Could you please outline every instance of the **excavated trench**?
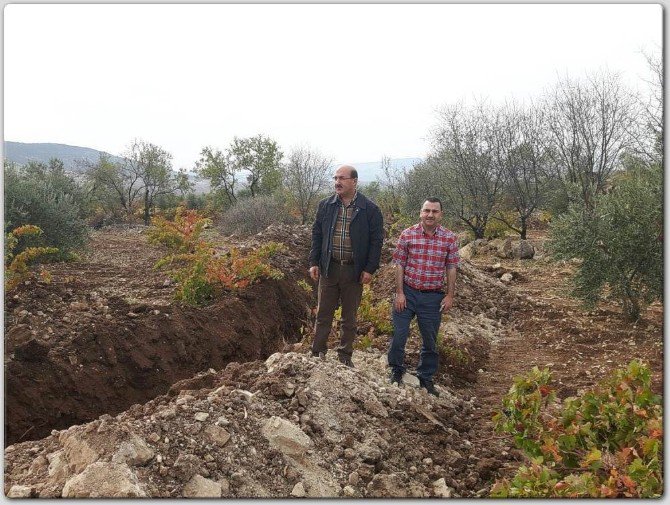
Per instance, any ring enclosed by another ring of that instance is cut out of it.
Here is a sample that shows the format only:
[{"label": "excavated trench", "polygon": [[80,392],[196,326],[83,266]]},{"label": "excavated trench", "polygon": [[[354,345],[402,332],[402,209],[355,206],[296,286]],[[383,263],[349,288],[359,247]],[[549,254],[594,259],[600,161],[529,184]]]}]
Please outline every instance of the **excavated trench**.
[{"label": "excavated trench", "polygon": [[209,368],[219,369],[234,361],[241,362],[262,359],[300,339],[300,328],[307,318],[306,309],[310,302],[309,297],[293,280],[267,281],[249,288],[236,296],[231,295],[205,308],[193,308],[174,305],[157,308],[146,305],[133,307],[121,298],[109,298],[110,318],[99,318],[83,327],[45,339],[29,334],[22,335],[20,324],[8,329],[5,336],[5,445],[43,438],[54,429],[62,429],[93,420],[103,414],[115,415],[134,404],[141,404],[168,391],[173,384]]}]

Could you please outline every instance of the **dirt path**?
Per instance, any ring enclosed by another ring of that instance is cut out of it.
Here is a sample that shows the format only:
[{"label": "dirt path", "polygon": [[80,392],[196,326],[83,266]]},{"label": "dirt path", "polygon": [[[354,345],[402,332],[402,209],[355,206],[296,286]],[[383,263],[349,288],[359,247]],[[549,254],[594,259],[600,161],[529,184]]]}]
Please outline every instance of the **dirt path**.
[{"label": "dirt path", "polygon": [[[475,383],[465,386],[461,391],[477,397],[480,408],[477,423],[477,436],[472,442],[483,449],[494,447],[501,453],[510,453],[516,460],[520,454],[511,448],[508,439],[494,436],[491,416],[501,406],[501,398],[509,389],[515,376],[525,373],[535,366],[551,369],[558,397],[564,398],[594,386],[612,370],[624,366],[633,359],[641,359],[651,366],[653,373],[653,387],[661,394],[663,386],[663,319],[662,306],[656,304],[648,308],[642,321],[634,323],[624,321],[619,308],[613,303],[607,303],[592,311],[585,310],[578,301],[569,297],[570,277],[574,270],[573,265],[546,262],[541,260],[503,260],[491,256],[474,258],[472,262],[483,270],[500,271],[492,268],[498,262],[504,271],[511,271],[516,278],[511,283],[511,290],[523,298],[520,309],[512,314],[503,339],[498,340],[491,347],[488,363],[484,366]],[[512,472],[519,463],[511,461],[501,472]]]}]

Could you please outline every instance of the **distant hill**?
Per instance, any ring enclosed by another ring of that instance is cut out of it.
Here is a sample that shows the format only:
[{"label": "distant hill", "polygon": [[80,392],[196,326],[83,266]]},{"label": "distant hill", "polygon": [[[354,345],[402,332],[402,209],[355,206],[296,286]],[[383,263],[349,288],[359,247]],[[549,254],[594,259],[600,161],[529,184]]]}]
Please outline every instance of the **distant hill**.
[{"label": "distant hill", "polygon": [[[378,177],[382,177],[383,173],[380,161],[374,162],[369,162],[351,163],[357,169],[359,177],[359,182],[362,184],[366,184],[377,180]],[[403,169],[409,169],[423,160],[420,158],[397,158],[391,160],[390,164],[392,168]]]},{"label": "distant hill", "polygon": [[[4,155],[5,159],[22,165],[32,161],[47,163],[52,158],[57,158],[63,161],[65,170],[75,172],[83,172],[82,160],[93,162],[97,162],[101,154],[106,154],[112,161],[121,162],[122,158],[91,148],[54,143],[28,143],[4,141]],[[352,163],[359,173],[359,183],[364,184],[376,181],[378,177],[383,177],[381,161]],[[397,158],[391,160],[391,167],[401,169],[409,169],[423,160],[419,158]],[[196,194],[210,191],[208,181],[195,181],[195,176],[190,174],[195,185]]]},{"label": "distant hill", "polygon": [[97,162],[101,154],[105,154],[109,156],[112,161],[121,162],[121,158],[95,149],[84,147],[53,143],[24,143],[18,142],[4,141],[4,158],[8,160],[22,165],[32,161],[47,163],[52,158],[57,158],[63,161],[65,170],[76,172],[83,172],[83,167],[77,162],[84,160],[86,161]]}]

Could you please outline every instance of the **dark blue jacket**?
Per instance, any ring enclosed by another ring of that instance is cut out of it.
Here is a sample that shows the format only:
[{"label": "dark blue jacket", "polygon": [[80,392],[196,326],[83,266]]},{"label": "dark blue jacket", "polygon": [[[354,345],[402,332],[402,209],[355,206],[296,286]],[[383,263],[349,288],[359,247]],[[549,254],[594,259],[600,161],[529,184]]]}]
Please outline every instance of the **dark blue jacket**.
[{"label": "dark blue jacket", "polygon": [[[381,211],[376,204],[359,192],[356,197],[354,214],[350,226],[350,230],[356,278],[359,278],[363,271],[373,274],[379,267],[383,238],[383,219]],[[332,248],[333,236],[340,203],[336,194],[319,202],[315,221],[312,228],[312,242],[309,260],[310,266],[319,266],[320,274],[327,277],[332,254]]]}]

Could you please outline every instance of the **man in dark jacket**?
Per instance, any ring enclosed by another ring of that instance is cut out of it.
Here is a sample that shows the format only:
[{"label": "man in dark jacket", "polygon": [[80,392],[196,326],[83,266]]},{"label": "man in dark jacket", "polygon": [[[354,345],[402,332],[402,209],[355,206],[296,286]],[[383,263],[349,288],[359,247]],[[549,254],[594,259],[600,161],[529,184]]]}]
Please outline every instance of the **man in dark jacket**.
[{"label": "man in dark jacket", "polygon": [[312,355],[324,357],[327,350],[327,341],[335,311],[341,301],[342,311],[340,344],[337,348],[339,361],[353,368],[352,356],[357,324],[356,317],[362,294],[363,285],[370,282],[379,265],[383,240],[383,220],[380,208],[357,190],[358,174],[353,166],[343,165],[338,168],[333,178],[335,194],[319,202],[316,218],[312,228],[312,244],[310,254],[310,277],[318,282],[318,304]]}]

